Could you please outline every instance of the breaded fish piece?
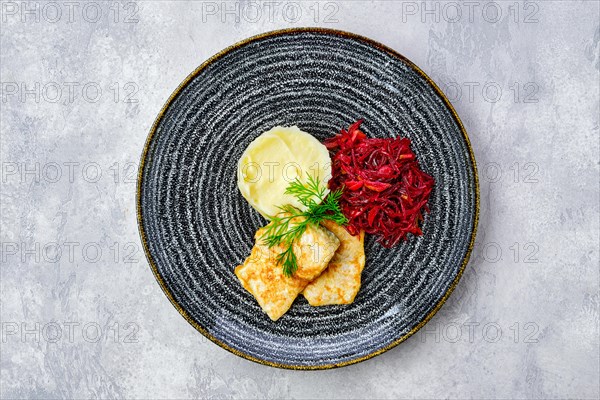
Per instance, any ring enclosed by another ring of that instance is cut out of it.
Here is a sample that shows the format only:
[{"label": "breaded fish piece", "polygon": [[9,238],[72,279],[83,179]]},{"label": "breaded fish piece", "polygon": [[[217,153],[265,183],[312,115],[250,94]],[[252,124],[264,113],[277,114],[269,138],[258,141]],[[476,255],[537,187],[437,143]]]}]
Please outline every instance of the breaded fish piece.
[{"label": "breaded fish piece", "polygon": [[365,264],[364,239],[364,231],[361,231],[357,236],[352,236],[343,226],[339,225],[334,222],[327,220],[321,224],[335,234],[340,241],[340,245],[326,270],[317,278],[304,288],[303,294],[311,306],[317,306],[339,304],[348,304],[352,303],[361,286],[361,274]]},{"label": "breaded fish piece", "polygon": [[250,255],[243,264],[236,267],[235,272],[243,286],[247,290],[254,296],[265,313],[274,321],[280,318],[291,306],[294,300],[312,280],[320,275],[327,267],[339,245],[339,239],[325,228],[309,226],[304,233],[294,244],[293,251],[297,258],[298,269],[292,277],[284,276],[282,265],[277,262],[277,255],[281,253],[285,247],[280,245],[270,248],[262,242],[261,238],[266,228],[260,228],[255,235],[255,244]]}]

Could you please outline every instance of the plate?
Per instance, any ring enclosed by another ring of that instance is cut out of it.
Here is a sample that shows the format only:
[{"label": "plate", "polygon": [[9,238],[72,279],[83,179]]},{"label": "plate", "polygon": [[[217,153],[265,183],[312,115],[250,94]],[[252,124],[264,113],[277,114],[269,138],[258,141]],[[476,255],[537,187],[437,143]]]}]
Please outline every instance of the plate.
[{"label": "plate", "polygon": [[[137,190],[138,224],[143,245],[150,267],[166,296],[185,319],[210,340],[241,357],[272,366],[297,369],[325,369],[359,362],[388,350],[412,335],[434,315],[455,287],[465,267],[474,242],[478,216],[478,186],[475,160],[464,128],[452,106],[433,81],[408,59],[378,42],[347,32],[317,28],[301,28],[275,31],[255,36],[222,50],[191,73],[169,98],[151,129],[141,157]],[[245,202],[236,186],[236,163],[249,143],[261,133],[277,125],[296,125],[323,141],[358,119],[365,118],[362,128],[369,137],[401,136],[410,138],[421,168],[436,179],[428,213],[422,225],[424,236],[414,237],[392,249],[384,249],[369,234],[365,243],[366,259],[362,287],[352,305],[311,307],[301,295],[281,319],[273,323],[235,277],[233,268],[244,261],[253,246],[253,234],[267,222]]]}]

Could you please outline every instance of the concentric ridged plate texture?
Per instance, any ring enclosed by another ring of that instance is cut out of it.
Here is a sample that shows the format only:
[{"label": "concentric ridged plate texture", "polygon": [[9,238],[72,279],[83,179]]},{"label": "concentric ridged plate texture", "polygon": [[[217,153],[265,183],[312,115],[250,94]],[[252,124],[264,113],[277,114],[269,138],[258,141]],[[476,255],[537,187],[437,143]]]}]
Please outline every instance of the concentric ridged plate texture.
[{"label": "concentric ridged plate texture", "polygon": [[[453,109],[433,83],[414,65],[396,53],[368,39],[342,32],[320,29],[292,29],[260,35],[226,49],[198,68],[176,91],[158,117],[146,143],[138,181],[138,217],[142,239],[151,267],[163,290],[182,315],[211,340],[241,356],[270,365],[292,368],[326,368],[353,363],[383,352],[409,336],[434,314],[458,281],[472,247],[477,220],[478,195],[474,161],[466,135]],[[273,323],[235,277],[233,269],[249,255],[255,231],[267,222],[245,202],[236,186],[236,163],[249,143],[261,133],[277,125],[296,125],[323,141],[362,117],[365,121],[361,127],[369,137],[401,136],[410,138],[421,167],[436,179],[421,237],[414,237],[392,249],[384,249],[369,236],[366,241],[366,262],[361,289],[353,304],[342,306],[310,307],[301,295],[283,318]]]}]

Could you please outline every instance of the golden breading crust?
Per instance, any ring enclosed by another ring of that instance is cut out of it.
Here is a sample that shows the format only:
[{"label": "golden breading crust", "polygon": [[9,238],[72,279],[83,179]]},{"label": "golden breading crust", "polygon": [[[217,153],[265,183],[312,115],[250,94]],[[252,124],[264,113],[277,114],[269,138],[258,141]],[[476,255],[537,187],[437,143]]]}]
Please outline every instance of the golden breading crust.
[{"label": "golden breading crust", "polygon": [[364,231],[361,231],[359,235],[353,236],[343,227],[331,221],[325,221],[321,224],[335,234],[340,241],[340,245],[330,262],[328,268],[317,278],[304,288],[303,294],[311,306],[317,306],[337,304],[348,304],[352,303],[361,286],[361,274],[365,264],[364,241]]},{"label": "golden breading crust", "polygon": [[311,280],[319,276],[327,266],[339,245],[339,239],[325,228],[309,226],[303,235],[294,244],[294,253],[297,258],[298,269],[293,277],[286,277],[283,273],[282,265],[277,263],[277,256],[285,248],[282,244],[271,248],[262,243],[261,237],[264,232],[265,228],[260,228],[255,235],[255,245],[243,265],[236,266],[235,273],[240,280],[244,288],[254,296],[263,310],[274,321],[280,318],[291,306],[293,302]]}]

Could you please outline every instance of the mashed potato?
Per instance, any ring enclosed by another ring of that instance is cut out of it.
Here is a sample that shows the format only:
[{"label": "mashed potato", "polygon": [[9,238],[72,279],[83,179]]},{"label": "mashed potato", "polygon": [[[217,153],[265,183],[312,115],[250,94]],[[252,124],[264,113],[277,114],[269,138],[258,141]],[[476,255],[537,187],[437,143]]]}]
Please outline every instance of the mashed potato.
[{"label": "mashed potato", "polygon": [[262,134],[249,144],[239,160],[237,177],[238,187],[243,196],[253,208],[266,218],[276,214],[280,211],[277,207],[288,204],[301,208],[301,205],[294,196],[283,194],[288,185],[298,177],[301,181],[305,182],[308,175],[318,176],[323,186],[327,188],[327,183],[331,177],[331,162],[327,148],[311,135],[301,130],[297,126],[287,127],[277,126]]}]

